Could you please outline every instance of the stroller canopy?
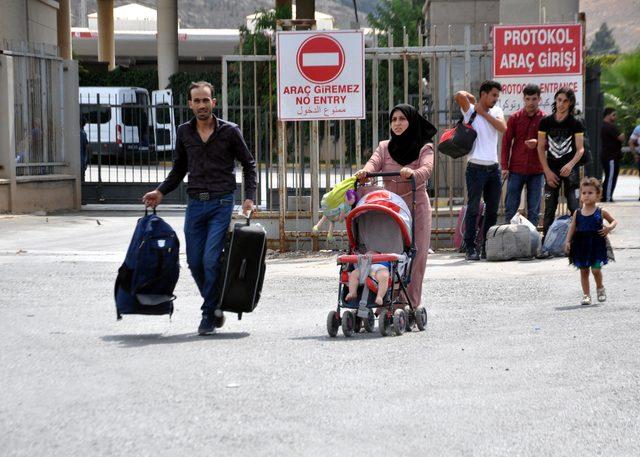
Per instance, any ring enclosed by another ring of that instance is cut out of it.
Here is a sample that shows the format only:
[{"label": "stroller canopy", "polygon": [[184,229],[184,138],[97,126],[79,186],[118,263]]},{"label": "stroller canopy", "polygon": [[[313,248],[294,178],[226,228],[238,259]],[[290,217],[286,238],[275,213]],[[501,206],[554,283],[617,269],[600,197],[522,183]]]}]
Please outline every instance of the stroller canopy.
[{"label": "stroller canopy", "polygon": [[410,248],[412,239],[411,227],[412,215],[404,200],[396,194],[384,189],[380,189],[366,194],[358,202],[356,206],[348,215],[346,221],[347,232],[351,248],[355,249],[361,246],[365,249],[382,253],[402,253]]}]

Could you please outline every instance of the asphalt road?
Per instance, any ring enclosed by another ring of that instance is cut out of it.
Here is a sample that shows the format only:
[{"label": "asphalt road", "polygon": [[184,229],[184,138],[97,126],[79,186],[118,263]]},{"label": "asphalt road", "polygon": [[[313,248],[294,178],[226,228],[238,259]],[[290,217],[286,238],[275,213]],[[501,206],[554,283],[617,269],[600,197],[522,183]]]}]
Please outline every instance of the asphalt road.
[{"label": "asphalt road", "polygon": [[[612,239],[618,261],[604,268],[607,303],[581,308],[579,274],[563,259],[467,264],[459,254],[439,253],[430,257],[425,284],[425,301],[429,311],[428,330],[395,337],[361,334],[351,338],[326,336],[325,317],[336,301],[337,272],[333,255],[269,259],[262,301],[256,311],[239,321],[230,318],[221,332],[210,337],[197,337],[200,300],[183,258],[174,318],[130,316],[116,322],[112,294],[113,281],[136,220],[132,215],[83,213],[49,216],[0,216],[0,454],[4,456],[214,456],[419,456],[640,456],[640,381],[638,284],[640,280],[640,207],[635,193],[606,206],[621,222]],[[178,212],[167,218],[178,230],[183,220]]]}]

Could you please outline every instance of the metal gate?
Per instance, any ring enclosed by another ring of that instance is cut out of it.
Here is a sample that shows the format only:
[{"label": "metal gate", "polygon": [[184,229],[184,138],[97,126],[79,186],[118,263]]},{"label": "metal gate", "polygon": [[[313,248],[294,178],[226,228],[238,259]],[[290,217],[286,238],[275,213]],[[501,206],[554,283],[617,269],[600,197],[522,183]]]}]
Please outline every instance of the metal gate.
[{"label": "metal gate", "polygon": [[[222,58],[221,106],[216,107],[215,114],[240,126],[248,146],[256,158],[259,180],[256,200],[261,217],[277,219],[281,250],[292,243],[310,242],[315,249],[326,233],[312,234],[309,229],[318,216],[320,195],[341,180],[357,171],[373,152],[379,141],[388,138],[388,110],[398,102],[412,103],[441,131],[460,115],[452,95],[462,89],[476,92],[481,82],[491,75],[491,47],[487,36],[474,40],[484,44],[471,44],[471,26],[464,26],[464,44],[424,45],[424,35],[420,32],[418,46],[408,46],[408,35],[404,33],[401,47],[394,45],[392,33],[372,33],[366,37],[365,61],[367,80],[366,119],[350,121],[279,122],[276,115],[275,82],[276,63],[271,40],[268,54],[231,55]],[[110,116],[109,122],[116,125],[113,130],[96,130],[83,186],[83,200],[88,203],[138,203],[143,193],[153,188],[166,177],[171,167],[171,151],[157,149],[155,132],[157,113],[153,104],[107,97],[88,101],[84,109],[85,116],[94,116],[93,122],[104,123],[104,118]],[[433,247],[448,246],[454,227],[457,208],[464,200],[464,162],[439,156],[436,150],[433,174],[428,187],[433,203]],[[174,116],[174,127],[192,116],[186,104],[173,101],[162,107]],[[134,142],[128,124],[155,129],[146,141]],[[169,195],[164,202],[185,203],[186,195],[183,186]],[[242,173],[237,170],[237,183],[241,183]],[[121,125],[119,138],[117,125]]]},{"label": "metal gate", "polygon": [[[317,241],[327,233],[312,234],[310,228],[319,216],[320,195],[342,179],[351,175],[365,163],[382,139],[388,138],[389,109],[399,102],[411,103],[441,131],[461,115],[452,97],[459,90],[477,91],[482,81],[491,76],[492,55],[488,35],[477,45],[471,44],[471,26],[464,26],[464,44],[425,46],[421,33],[419,46],[408,46],[408,37],[405,32],[402,46],[394,46],[392,33],[384,33],[385,46],[379,45],[381,35],[373,34],[368,37],[365,52],[368,94],[366,98],[367,114],[365,120],[279,122],[276,117],[274,96],[266,97],[258,91],[260,83],[265,83],[257,75],[268,75],[267,87],[275,87],[275,56],[258,54],[224,56],[222,62],[222,116],[239,124],[249,142],[259,146],[255,149],[259,171],[258,202],[265,216],[278,218],[279,245],[282,249],[294,242],[297,248],[301,240],[310,241],[313,249],[318,247]],[[433,174],[427,187],[433,202],[433,247],[449,246],[454,229],[458,208],[465,199],[464,161],[438,155],[436,146]],[[239,114],[247,112],[245,102],[250,103],[254,113],[249,116]],[[248,125],[255,138],[249,138],[245,129]],[[257,120],[266,115],[268,120],[266,124]],[[410,84],[412,76],[418,84]],[[248,80],[253,84],[237,84]],[[418,89],[412,92],[410,86]]]}]

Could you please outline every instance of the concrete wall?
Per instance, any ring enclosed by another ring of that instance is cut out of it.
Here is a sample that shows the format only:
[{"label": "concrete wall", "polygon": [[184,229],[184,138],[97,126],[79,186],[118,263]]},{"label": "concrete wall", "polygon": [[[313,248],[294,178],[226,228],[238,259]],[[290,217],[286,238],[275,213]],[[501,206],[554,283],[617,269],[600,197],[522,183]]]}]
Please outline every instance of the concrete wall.
[{"label": "concrete wall", "polygon": [[2,13],[0,16],[0,43],[2,40],[23,41],[28,41],[36,43],[44,43],[50,45],[57,45],[57,18],[58,2],[50,0],[0,0],[0,10]]},{"label": "concrete wall", "polygon": [[[66,165],[58,167],[54,175],[16,176],[16,149],[14,109],[15,97],[19,96],[14,87],[14,60],[26,58],[0,55],[0,212],[25,213],[37,211],[80,209],[80,172],[78,82],[78,67],[76,61],[62,61],[47,57],[52,63],[52,78],[46,90],[57,94],[62,89],[65,98],[53,97],[53,120],[49,127],[54,129],[58,138],[56,143],[60,149],[56,157]],[[50,0],[0,0],[0,47],[6,39],[9,43],[8,49],[19,51],[44,44],[50,46],[57,46],[57,16],[58,2]]]},{"label": "concrete wall", "polygon": [[500,0],[500,23],[505,24],[531,24],[547,22],[548,23],[559,23],[564,22],[573,23],[577,21],[577,17],[579,10],[579,0]]},{"label": "concrete wall", "polygon": [[65,109],[65,125],[71,127],[64,129],[65,161],[68,165],[63,172],[73,176],[75,181],[67,183],[73,188],[73,199],[65,202],[65,208],[79,210],[81,207],[81,168],[80,145],[80,129],[79,122],[80,116],[78,86],[79,88],[78,61],[65,61],[63,67],[63,78],[65,90],[65,97],[64,101]]},{"label": "concrete wall", "polygon": [[7,89],[13,86],[14,77],[13,72],[13,58],[5,55],[0,55],[0,182],[0,212],[7,212],[11,210],[11,195],[15,194],[15,152],[14,125],[14,113],[13,109],[14,105],[13,91]]},{"label": "concrete wall", "polygon": [[69,175],[49,175],[51,176],[23,177],[17,177],[16,195],[12,198],[12,213],[31,213],[39,211],[43,211],[47,212],[64,210],[77,209],[74,205],[76,198],[75,181],[77,180],[75,176]]},{"label": "concrete wall", "polygon": [[7,180],[0,179],[0,213],[8,212],[8,210],[10,203],[10,182]]},{"label": "concrete wall", "polygon": [[27,0],[28,10],[27,12],[28,16],[28,40],[37,43],[45,43],[51,45],[57,46],[57,16],[58,2],[47,0]]},{"label": "concrete wall", "polygon": [[2,15],[0,15],[0,42],[3,40],[19,40],[23,41],[27,39],[27,2],[11,0],[0,0],[0,10],[2,11]]},{"label": "concrete wall", "polygon": [[500,0],[429,0],[425,10],[427,22],[430,26],[430,37],[429,44],[434,45],[459,44],[464,43],[464,25],[471,25],[471,44],[482,44],[488,40],[490,25],[498,23],[500,10]]}]

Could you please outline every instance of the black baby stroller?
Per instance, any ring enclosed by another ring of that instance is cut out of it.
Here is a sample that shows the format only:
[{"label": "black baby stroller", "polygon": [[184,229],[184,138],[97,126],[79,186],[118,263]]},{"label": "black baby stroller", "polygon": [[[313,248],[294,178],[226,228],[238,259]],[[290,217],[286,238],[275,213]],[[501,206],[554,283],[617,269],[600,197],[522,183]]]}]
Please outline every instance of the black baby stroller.
[{"label": "black baby stroller", "polygon": [[[382,336],[390,335],[392,328],[395,335],[400,335],[415,326],[421,331],[425,329],[427,322],[427,312],[423,306],[413,307],[407,293],[407,287],[411,279],[411,266],[415,253],[414,233],[415,193],[415,181],[412,176],[413,203],[411,212],[401,197],[387,190],[368,186],[361,187],[357,192],[362,196],[346,218],[346,225],[350,248],[349,253],[338,257],[337,262],[339,266],[339,289],[337,309],[329,313],[327,319],[327,332],[332,337],[336,337],[339,327],[342,327],[343,334],[348,337],[360,332],[363,327],[366,332],[373,332],[377,314],[379,331]],[[368,274],[370,265],[383,262],[389,266],[389,286],[381,306],[375,304],[375,298],[378,291],[377,282]],[[346,301],[349,273],[357,268],[361,272],[357,296],[354,300]],[[369,173],[367,177],[401,176],[397,171],[392,173]]]}]

